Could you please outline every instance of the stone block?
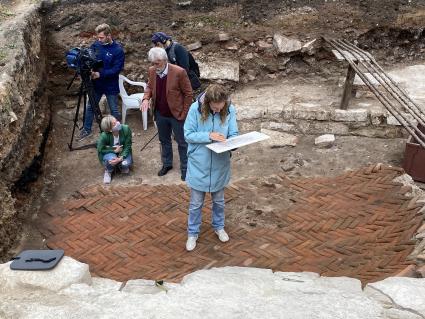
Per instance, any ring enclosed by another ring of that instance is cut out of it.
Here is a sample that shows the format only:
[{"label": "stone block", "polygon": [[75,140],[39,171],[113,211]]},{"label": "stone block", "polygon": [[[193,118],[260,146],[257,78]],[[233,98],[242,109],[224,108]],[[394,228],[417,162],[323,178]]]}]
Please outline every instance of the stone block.
[{"label": "stone block", "polygon": [[291,134],[276,131],[265,129],[261,129],[261,132],[271,137],[268,139],[262,142],[263,144],[273,148],[275,148],[287,146],[296,146],[298,142],[298,137]]},{"label": "stone block", "polygon": [[274,34],[273,39],[273,44],[276,49],[281,53],[289,53],[293,52],[300,51],[302,47],[302,45],[300,41],[296,39],[289,38],[285,36],[278,34]]},{"label": "stone block", "polygon": [[325,134],[320,136],[316,138],[315,139],[315,145],[320,146],[332,146],[335,141],[335,136],[332,134]]},{"label": "stone block", "polygon": [[293,124],[282,122],[262,122],[261,124],[261,128],[273,130],[275,130],[287,132],[293,132],[295,129],[295,125]]},{"label": "stone block", "polygon": [[0,264],[0,289],[15,289],[26,288],[39,289],[41,288],[53,291],[58,291],[74,284],[84,283],[90,285],[92,281],[88,265],[75,260],[70,257],[64,256],[57,266],[51,270],[43,271],[15,271],[10,269],[10,263]]},{"label": "stone block", "polygon": [[265,112],[263,108],[256,105],[245,105],[241,106],[238,106],[237,111],[237,118],[238,120],[257,119],[261,119],[263,116],[264,112]]},{"label": "stone block", "polygon": [[318,121],[310,123],[308,130],[308,134],[328,134],[341,135],[345,135],[349,134],[349,127],[345,124],[338,122],[316,122]]},{"label": "stone block", "polygon": [[198,62],[202,79],[213,80],[229,80],[237,82],[239,81],[239,63],[236,61],[225,61],[224,60],[220,61]]},{"label": "stone block", "polygon": [[331,115],[331,110],[320,106],[320,105],[312,103],[298,103],[293,106],[292,113],[292,118],[296,119],[309,120],[314,120],[325,121],[330,119]]},{"label": "stone block", "polygon": [[367,121],[368,117],[368,111],[365,109],[352,109],[348,110],[336,109],[332,112],[332,117],[331,115],[332,120],[336,121],[349,122],[362,122]]},{"label": "stone block", "polygon": [[224,42],[229,40],[230,39],[230,35],[227,33],[222,32],[218,34],[218,39],[220,42]]}]

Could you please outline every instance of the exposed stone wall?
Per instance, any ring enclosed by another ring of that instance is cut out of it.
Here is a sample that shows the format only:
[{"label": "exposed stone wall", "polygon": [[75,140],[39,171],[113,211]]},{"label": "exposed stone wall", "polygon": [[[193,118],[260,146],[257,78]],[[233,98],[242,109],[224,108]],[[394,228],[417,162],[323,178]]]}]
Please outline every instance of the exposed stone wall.
[{"label": "exposed stone wall", "polygon": [[12,192],[13,185],[20,177],[24,169],[29,166],[33,158],[38,152],[49,117],[49,110],[46,96],[43,92],[46,77],[45,70],[45,59],[43,49],[43,25],[40,11],[40,4],[25,5],[25,10],[17,13],[13,19],[2,24],[0,31],[0,41],[5,63],[0,68],[1,75],[0,80],[0,128],[1,132],[0,139],[0,257],[4,255],[5,251],[11,246],[19,231],[18,212],[16,208],[16,201],[13,197]]}]

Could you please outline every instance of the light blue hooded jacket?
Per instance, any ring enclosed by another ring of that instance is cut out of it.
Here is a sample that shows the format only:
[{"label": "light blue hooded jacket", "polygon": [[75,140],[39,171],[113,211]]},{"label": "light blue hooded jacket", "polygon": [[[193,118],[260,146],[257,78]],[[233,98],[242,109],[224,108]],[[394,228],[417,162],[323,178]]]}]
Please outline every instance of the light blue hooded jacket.
[{"label": "light blue hooded jacket", "polygon": [[227,138],[233,137],[238,135],[238,129],[236,119],[236,112],[234,106],[230,105],[225,123],[221,123],[220,113],[211,114],[204,123],[201,119],[201,105],[202,97],[191,105],[184,126],[184,135],[185,139],[188,144],[188,162],[186,180],[188,186],[196,190],[206,192],[216,192],[222,189],[229,183],[230,177],[230,151],[218,154],[205,147],[213,141],[208,137],[211,132],[218,132],[222,134]]}]

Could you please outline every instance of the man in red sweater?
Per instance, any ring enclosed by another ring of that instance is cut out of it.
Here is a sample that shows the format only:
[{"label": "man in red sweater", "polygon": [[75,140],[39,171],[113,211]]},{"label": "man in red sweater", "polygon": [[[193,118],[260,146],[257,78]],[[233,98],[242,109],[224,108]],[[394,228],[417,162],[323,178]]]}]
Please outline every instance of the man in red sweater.
[{"label": "man in red sweater", "polygon": [[157,125],[159,138],[161,145],[162,169],[158,172],[158,176],[162,176],[166,174],[172,169],[173,157],[171,135],[172,131],[177,142],[180,160],[181,179],[185,181],[187,166],[187,144],[184,138],[183,126],[190,106],[192,102],[193,93],[189,79],[185,70],[177,65],[169,64],[167,54],[163,48],[155,47],[150,50],[148,54],[148,58],[152,65],[149,69],[147,87],[140,107],[141,111],[147,110],[151,106],[153,107],[155,120]]}]

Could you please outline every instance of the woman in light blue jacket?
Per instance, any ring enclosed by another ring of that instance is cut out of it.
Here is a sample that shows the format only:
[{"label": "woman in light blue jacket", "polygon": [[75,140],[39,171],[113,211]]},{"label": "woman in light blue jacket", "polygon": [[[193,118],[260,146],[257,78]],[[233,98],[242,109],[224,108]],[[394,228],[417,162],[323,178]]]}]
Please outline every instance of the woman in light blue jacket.
[{"label": "woman in light blue jacket", "polygon": [[191,190],[188,221],[188,239],[186,245],[186,250],[191,251],[195,248],[202,220],[201,212],[206,192],[211,193],[212,201],[212,225],[220,241],[225,242],[230,239],[224,229],[224,188],[230,180],[230,151],[218,154],[207,148],[207,144],[224,141],[228,138],[238,135],[238,131],[235,108],[230,102],[228,93],[222,85],[212,84],[206,90],[190,108],[184,126],[184,136],[188,146],[188,161],[186,181]]}]

